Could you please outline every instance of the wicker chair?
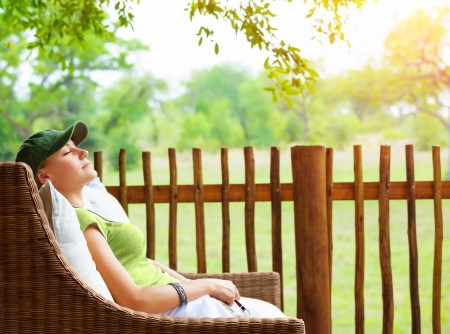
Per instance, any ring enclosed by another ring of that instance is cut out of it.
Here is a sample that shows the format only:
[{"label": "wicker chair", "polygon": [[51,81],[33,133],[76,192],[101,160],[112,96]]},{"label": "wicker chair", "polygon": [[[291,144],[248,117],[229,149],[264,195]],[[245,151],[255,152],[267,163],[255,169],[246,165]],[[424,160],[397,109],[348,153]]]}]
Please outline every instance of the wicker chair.
[{"label": "wicker chair", "polygon": [[[0,164],[0,329],[0,333],[26,333],[30,332],[49,333],[238,333],[305,333],[303,320],[293,318],[285,319],[236,319],[182,318],[154,315],[133,311],[106,300],[84,283],[73,270],[62,253],[49,226],[31,171],[26,164],[6,162]],[[280,285],[278,273],[242,273],[240,274],[186,274],[189,278],[208,277],[224,278],[233,280],[243,296],[258,298],[280,306]]]}]

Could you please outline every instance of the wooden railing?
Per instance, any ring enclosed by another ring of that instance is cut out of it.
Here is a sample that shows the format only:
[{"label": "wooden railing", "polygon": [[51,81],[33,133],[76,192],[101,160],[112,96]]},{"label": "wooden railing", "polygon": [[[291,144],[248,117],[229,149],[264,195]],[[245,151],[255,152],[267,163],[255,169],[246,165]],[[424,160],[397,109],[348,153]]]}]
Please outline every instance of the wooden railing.
[{"label": "wooden railing", "polygon": [[[280,183],[280,152],[278,147],[271,147],[270,184],[255,184],[255,167],[252,147],[244,147],[245,167],[245,184],[229,184],[228,152],[225,147],[221,151],[222,184],[203,184],[201,149],[193,149],[194,185],[177,185],[176,151],[169,148],[170,185],[152,185],[151,156],[149,152],[142,152],[144,180],[144,186],[126,186],[126,150],[121,150],[119,156],[119,186],[107,186],[107,190],[119,200],[127,213],[129,204],[146,203],[147,254],[150,259],[155,257],[155,203],[169,203],[169,266],[177,270],[177,203],[195,203],[197,269],[201,274],[206,270],[204,202],[222,202],[222,271],[228,273],[230,269],[230,223],[229,202],[245,202],[245,236],[248,271],[258,271],[255,246],[255,202],[270,201],[272,213],[272,269],[279,273],[283,283],[282,257],[283,249],[281,234],[281,201],[294,201],[297,289],[297,316],[305,320],[306,327],[309,333],[331,333],[332,221],[332,201],[350,200],[355,202],[355,238],[356,248],[354,297],[355,303],[355,333],[364,333],[364,271],[365,267],[364,200],[379,200],[379,244],[383,307],[383,333],[393,333],[394,309],[390,245],[389,200],[407,200],[412,333],[421,333],[421,321],[418,282],[418,256],[416,230],[416,200],[434,199],[435,231],[432,308],[432,323],[433,333],[441,333],[441,291],[443,230],[442,199],[450,199],[450,181],[441,181],[440,147],[434,146],[432,150],[433,164],[433,180],[416,182],[414,176],[414,161],[412,144],[405,147],[407,182],[390,182],[390,146],[382,146],[380,151],[379,182],[363,182],[361,146],[354,146],[354,182],[333,183],[333,149],[320,146],[298,146],[291,148],[291,158],[293,178],[293,183]],[[102,179],[102,152],[94,152],[95,168]]]}]

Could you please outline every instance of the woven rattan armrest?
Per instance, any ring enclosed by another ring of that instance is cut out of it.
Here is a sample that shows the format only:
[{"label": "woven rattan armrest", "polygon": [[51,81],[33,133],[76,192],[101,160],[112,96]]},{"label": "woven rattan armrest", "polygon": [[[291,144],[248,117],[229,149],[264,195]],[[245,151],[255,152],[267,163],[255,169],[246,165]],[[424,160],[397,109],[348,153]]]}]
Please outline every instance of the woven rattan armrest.
[{"label": "woven rattan armrest", "polygon": [[231,280],[237,287],[241,296],[259,299],[271,303],[279,308],[281,307],[280,294],[280,278],[278,273],[274,272],[251,272],[249,273],[232,273],[210,274],[203,274],[183,273],[182,275],[189,279],[212,278]]}]

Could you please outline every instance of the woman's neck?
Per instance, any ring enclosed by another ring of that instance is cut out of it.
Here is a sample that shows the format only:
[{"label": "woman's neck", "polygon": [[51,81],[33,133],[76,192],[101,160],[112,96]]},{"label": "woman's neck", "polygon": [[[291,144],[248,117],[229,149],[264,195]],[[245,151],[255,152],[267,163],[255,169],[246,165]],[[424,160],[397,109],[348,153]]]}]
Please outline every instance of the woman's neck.
[{"label": "woman's neck", "polygon": [[62,195],[68,200],[71,205],[75,207],[84,208],[84,201],[82,192],[82,188],[78,191],[70,191],[59,190]]}]

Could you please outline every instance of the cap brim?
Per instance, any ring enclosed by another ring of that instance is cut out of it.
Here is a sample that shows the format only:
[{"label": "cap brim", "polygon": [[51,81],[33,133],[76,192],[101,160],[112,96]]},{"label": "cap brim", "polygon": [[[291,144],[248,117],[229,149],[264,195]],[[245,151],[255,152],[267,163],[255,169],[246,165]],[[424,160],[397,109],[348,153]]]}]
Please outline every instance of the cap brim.
[{"label": "cap brim", "polygon": [[51,156],[63,147],[72,139],[72,140],[77,147],[83,142],[84,142],[88,135],[88,129],[85,123],[81,121],[78,121],[73,124],[67,129],[63,132],[61,134],[57,139],[52,147],[48,152],[47,157]]},{"label": "cap brim", "polygon": [[73,129],[70,139],[72,139],[75,145],[78,146],[85,141],[88,135],[88,129],[87,125],[83,122],[81,121],[77,121],[72,125]]}]

